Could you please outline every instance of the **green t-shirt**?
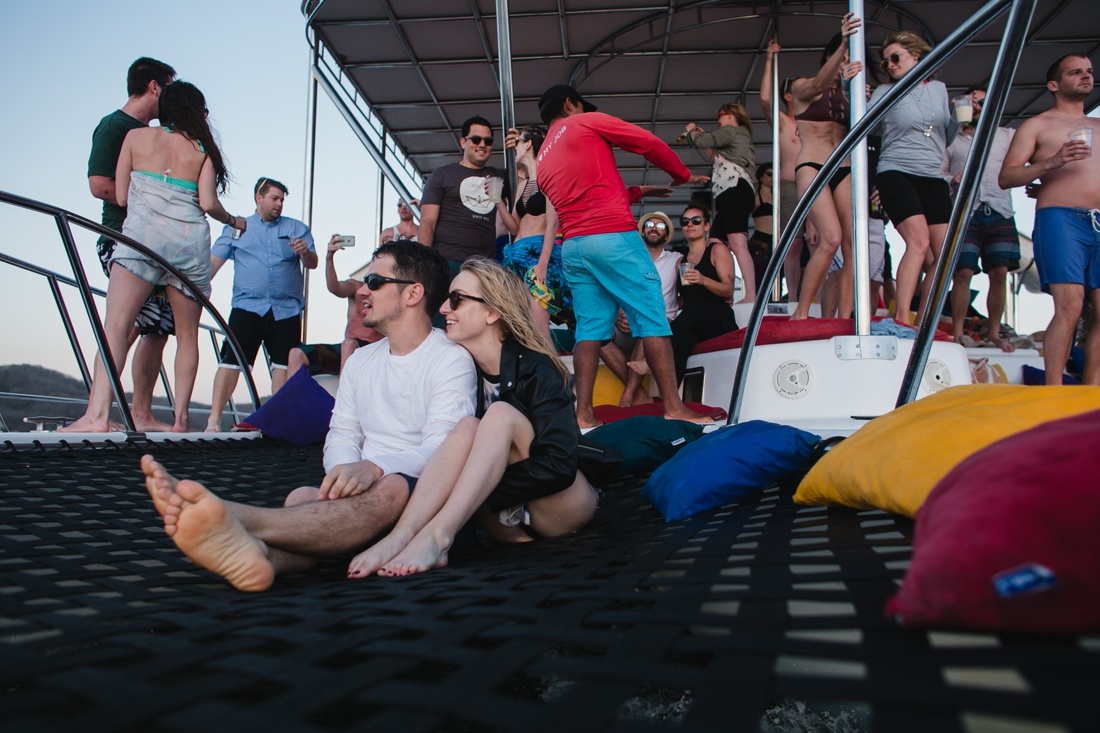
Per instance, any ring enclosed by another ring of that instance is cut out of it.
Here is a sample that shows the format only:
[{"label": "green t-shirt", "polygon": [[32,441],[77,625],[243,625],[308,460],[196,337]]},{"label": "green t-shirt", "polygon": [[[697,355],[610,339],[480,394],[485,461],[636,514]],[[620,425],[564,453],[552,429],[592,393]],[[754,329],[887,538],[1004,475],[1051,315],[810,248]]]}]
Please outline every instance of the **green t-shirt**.
[{"label": "green t-shirt", "polygon": [[[92,146],[88,164],[88,176],[102,176],[111,178],[115,177],[118,160],[125,137],[130,130],[145,127],[145,124],[120,110],[116,110],[102,119],[93,133]],[[102,224],[120,232],[126,216],[126,209],[115,204],[103,201]]]}]

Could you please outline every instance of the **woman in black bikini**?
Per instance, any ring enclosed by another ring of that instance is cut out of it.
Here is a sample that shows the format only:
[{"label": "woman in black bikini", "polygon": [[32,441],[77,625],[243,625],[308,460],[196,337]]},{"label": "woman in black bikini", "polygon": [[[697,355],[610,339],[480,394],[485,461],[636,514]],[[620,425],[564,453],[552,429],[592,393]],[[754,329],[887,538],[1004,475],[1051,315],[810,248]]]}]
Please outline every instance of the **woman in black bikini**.
[{"label": "woman in black bikini", "polygon": [[756,195],[756,206],[751,213],[754,226],[754,232],[749,243],[749,250],[752,257],[756,274],[756,286],[759,290],[763,274],[772,254],[774,241],[773,222],[772,180],[773,170],[770,164],[765,163],[757,166],[756,177],[759,183]]},{"label": "woman in black bikini", "polygon": [[[841,30],[826,46],[820,70],[814,78],[797,78],[791,85],[794,116],[802,143],[795,172],[799,195],[803,195],[827,158],[831,155],[849,128],[849,101],[840,84],[842,78],[850,79],[863,68],[859,63],[849,65],[845,39],[859,30],[862,21],[848,12],[842,21]],[[836,251],[840,248],[844,257],[840,301],[840,317],[850,317],[853,305],[853,281],[851,273],[851,239],[852,225],[849,168],[845,166],[840,168],[830,181],[828,188],[817,197],[809,214],[809,221],[819,234],[819,242],[804,272],[799,303],[791,318],[795,320],[808,318],[811,302],[824,281]]]}]

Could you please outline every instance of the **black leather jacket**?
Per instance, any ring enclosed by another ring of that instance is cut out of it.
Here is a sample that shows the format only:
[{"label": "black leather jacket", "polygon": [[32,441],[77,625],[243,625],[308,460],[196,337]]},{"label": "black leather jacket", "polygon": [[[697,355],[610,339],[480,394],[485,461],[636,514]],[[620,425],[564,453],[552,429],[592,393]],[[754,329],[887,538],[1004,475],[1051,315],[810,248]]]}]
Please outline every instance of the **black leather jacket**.
[{"label": "black leather jacket", "polygon": [[[546,355],[525,348],[509,337],[503,342],[500,367],[500,399],[520,411],[532,424],[534,435],[528,458],[508,466],[501,481],[486,503],[490,510],[497,511],[534,499],[557,493],[569,487],[576,479],[578,442],[580,435],[576,420],[572,385],[564,382],[561,375]],[[480,418],[486,410],[483,391],[479,387],[477,413]]]}]

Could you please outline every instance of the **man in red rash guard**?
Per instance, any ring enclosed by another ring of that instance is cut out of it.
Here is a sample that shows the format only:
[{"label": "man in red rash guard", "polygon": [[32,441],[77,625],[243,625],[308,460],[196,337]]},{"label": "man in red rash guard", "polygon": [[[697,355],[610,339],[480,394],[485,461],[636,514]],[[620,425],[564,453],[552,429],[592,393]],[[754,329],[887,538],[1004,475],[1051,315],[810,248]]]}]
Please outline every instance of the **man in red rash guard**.
[{"label": "man in red rash guard", "polygon": [[569,85],[555,85],[544,92],[539,103],[541,117],[550,128],[538,156],[539,186],[549,200],[547,232],[562,231],[564,238],[562,253],[563,269],[573,293],[577,324],[574,360],[578,425],[583,428],[597,425],[591,404],[601,344],[611,338],[618,309],[624,310],[634,334],[642,339],[645,356],[660,392],[666,418],[705,422],[710,420],[684,406],[678,393],[660,278],[640,236],[630,209],[629,194],[616,166],[612,145],[642,156],[672,176],[674,185],[706,183],[708,176],[693,175],[672,150],[655,135],[622,120],[599,112]]}]

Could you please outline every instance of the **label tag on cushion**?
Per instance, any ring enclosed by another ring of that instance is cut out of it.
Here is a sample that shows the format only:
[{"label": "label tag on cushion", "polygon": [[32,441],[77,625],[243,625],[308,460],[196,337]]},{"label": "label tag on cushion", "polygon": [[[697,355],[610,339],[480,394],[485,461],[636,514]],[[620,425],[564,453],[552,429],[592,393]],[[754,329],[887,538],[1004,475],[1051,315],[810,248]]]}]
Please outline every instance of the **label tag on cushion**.
[{"label": "label tag on cushion", "polygon": [[1038,564],[1030,563],[999,573],[992,578],[993,585],[999,597],[1007,598],[1040,592],[1058,586],[1058,579],[1054,572],[1048,568]]}]

